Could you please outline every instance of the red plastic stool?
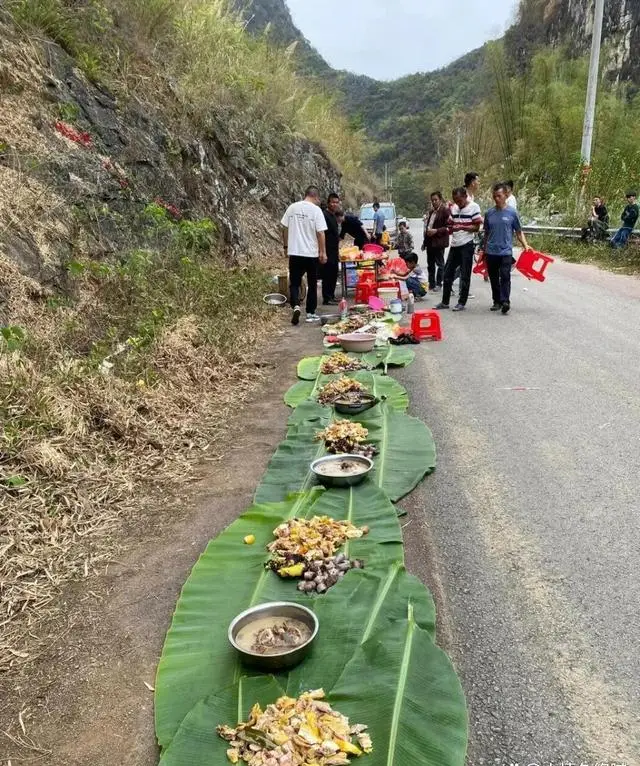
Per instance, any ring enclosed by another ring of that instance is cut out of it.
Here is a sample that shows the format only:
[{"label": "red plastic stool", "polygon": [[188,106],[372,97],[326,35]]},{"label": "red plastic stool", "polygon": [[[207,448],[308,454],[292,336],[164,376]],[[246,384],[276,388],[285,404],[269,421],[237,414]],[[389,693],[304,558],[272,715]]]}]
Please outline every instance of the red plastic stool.
[{"label": "red plastic stool", "polygon": [[486,260],[483,256],[483,258],[477,262],[473,268],[473,273],[481,275],[484,278],[488,277],[488,270]]},{"label": "red plastic stool", "polygon": [[440,315],[438,311],[430,310],[420,310],[415,312],[412,316],[411,329],[413,334],[420,340],[431,339],[440,341],[443,338]]},{"label": "red plastic stool", "polygon": [[540,282],[544,282],[546,278],[544,273],[549,264],[554,263],[554,258],[539,252],[532,250],[524,250],[517,261],[516,267],[524,276],[531,280],[535,280]]}]

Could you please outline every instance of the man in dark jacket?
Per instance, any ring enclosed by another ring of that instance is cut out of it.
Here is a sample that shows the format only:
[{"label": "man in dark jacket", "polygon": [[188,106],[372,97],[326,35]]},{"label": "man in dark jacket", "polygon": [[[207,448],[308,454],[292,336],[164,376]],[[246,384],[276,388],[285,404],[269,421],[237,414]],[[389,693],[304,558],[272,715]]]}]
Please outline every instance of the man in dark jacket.
[{"label": "man in dark jacket", "polygon": [[353,239],[355,244],[361,251],[365,244],[369,244],[369,237],[360,219],[356,216],[344,213],[340,209],[336,214],[337,221],[341,228],[340,237],[342,240],[349,234]]},{"label": "man in dark jacket", "polygon": [[427,254],[429,289],[437,292],[443,284],[444,258],[445,251],[449,244],[449,231],[448,226],[449,210],[440,191],[431,193],[431,209],[427,215],[424,240],[422,250],[426,250]]},{"label": "man in dark jacket", "polygon": [[327,261],[321,267],[323,305],[337,305],[335,293],[339,270],[339,258],[340,228],[336,214],[340,207],[340,198],[338,194],[332,192],[328,197],[326,208],[323,212],[327,226],[326,236],[326,251]]},{"label": "man in dark jacket", "polygon": [[610,241],[611,246],[616,249],[624,247],[632,233],[638,219],[640,213],[640,209],[637,203],[637,193],[634,191],[629,191],[626,196],[627,204],[621,216],[622,223],[621,227]]}]

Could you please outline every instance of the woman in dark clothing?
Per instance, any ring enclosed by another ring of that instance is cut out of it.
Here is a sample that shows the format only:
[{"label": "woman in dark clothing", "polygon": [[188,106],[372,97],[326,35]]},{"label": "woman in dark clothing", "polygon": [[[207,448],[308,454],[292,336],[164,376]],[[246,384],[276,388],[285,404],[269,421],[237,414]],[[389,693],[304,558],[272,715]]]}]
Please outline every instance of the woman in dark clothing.
[{"label": "woman in dark clothing", "polygon": [[449,243],[449,230],[448,226],[449,216],[449,210],[440,191],[431,193],[431,208],[426,218],[424,239],[422,250],[427,252],[429,290],[438,291],[443,284],[444,264],[444,255]]}]

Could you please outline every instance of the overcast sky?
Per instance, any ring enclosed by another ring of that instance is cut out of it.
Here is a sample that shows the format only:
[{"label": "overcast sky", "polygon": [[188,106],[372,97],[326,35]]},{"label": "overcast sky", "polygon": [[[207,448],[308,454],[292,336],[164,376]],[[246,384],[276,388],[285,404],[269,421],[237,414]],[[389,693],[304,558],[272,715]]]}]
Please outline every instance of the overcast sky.
[{"label": "overcast sky", "polygon": [[514,17],[518,0],[376,0],[340,0],[330,3],[307,0],[287,0],[296,25],[332,66],[381,79],[391,79],[419,71],[429,71],[442,67],[465,53],[502,34]]}]

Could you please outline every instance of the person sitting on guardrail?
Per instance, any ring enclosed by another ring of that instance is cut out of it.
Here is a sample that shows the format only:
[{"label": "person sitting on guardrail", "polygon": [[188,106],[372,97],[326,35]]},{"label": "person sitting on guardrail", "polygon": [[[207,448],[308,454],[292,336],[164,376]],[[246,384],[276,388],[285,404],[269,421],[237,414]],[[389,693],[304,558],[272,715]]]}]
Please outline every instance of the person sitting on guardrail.
[{"label": "person sitting on guardrail", "polygon": [[587,226],[583,228],[581,237],[583,241],[605,240],[607,237],[607,232],[609,224],[609,216],[607,208],[602,197],[594,197],[591,212]]},{"label": "person sitting on guardrail", "polygon": [[621,216],[622,225],[610,241],[610,246],[617,249],[625,247],[632,233],[640,214],[640,209],[637,203],[637,193],[634,191],[629,191],[626,195],[627,204]]}]

